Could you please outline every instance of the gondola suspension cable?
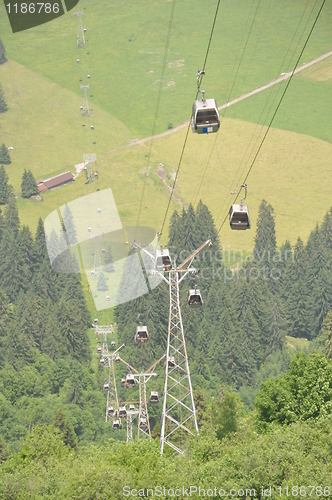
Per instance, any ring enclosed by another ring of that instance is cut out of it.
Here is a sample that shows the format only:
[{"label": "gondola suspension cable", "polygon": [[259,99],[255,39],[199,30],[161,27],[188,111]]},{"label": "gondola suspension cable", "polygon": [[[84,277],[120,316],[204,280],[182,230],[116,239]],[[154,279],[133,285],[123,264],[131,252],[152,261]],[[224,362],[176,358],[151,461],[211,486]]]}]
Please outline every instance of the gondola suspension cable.
[{"label": "gondola suspension cable", "polygon": [[[233,179],[229,191],[232,186],[237,184],[241,181],[237,178],[240,171],[240,178],[245,170],[246,165],[241,169],[243,163],[250,163],[248,158],[248,162],[244,162],[248,152],[249,152],[249,158],[259,142],[258,138],[254,141],[255,135],[260,123],[271,96],[273,92],[273,88],[271,88],[268,98],[261,113],[260,117],[250,140],[239,166]],[[285,62],[289,52],[291,46],[301,23],[307,8],[308,3],[304,10],[298,25],[288,49],[283,61],[280,67],[279,73]],[[316,1],[310,14],[300,38],[301,39],[304,32],[309,22],[312,13],[318,2],[318,0]],[[272,110],[277,96],[275,96],[272,101],[267,113],[266,116],[268,116]],[[300,45],[300,40],[295,47],[293,54],[293,57],[297,51],[298,46]],[[224,202],[218,216],[218,218],[221,212],[222,214],[225,203],[225,202]],[[261,130],[265,127],[262,124],[260,128]],[[251,148],[251,142],[255,142],[254,143]]]},{"label": "gondola suspension cable", "polygon": [[[227,102],[229,102],[231,97],[232,92],[241,66],[252,31],[257,15],[261,0],[259,0],[247,37],[244,46],[236,72],[232,83],[231,88],[228,94]],[[194,207],[195,205],[201,188],[212,156],[213,151],[216,145],[218,135],[216,135],[204,172],[202,177],[200,183],[194,202]],[[226,114],[227,108],[225,110],[221,117],[221,121],[220,126],[222,121]]]},{"label": "gondola suspension cable", "polygon": [[[240,171],[241,171],[241,176],[245,167],[241,170],[241,166],[244,162],[251,145],[264,113],[266,107],[269,101],[273,91],[273,88],[271,88],[268,98],[260,115],[260,117],[252,135],[248,145],[245,151],[239,166],[233,178],[230,186],[228,191],[230,191],[234,185],[240,182],[237,178]],[[284,65],[293,42],[297,32],[300,26],[308,6],[308,0],[307,4],[303,12],[300,20],[297,27],[282,63],[278,72],[279,74]],[[225,205],[227,202],[225,198],[223,203],[218,214],[217,219],[219,219],[220,214],[222,214],[224,210]],[[249,154],[249,158],[256,147],[257,142],[258,144],[258,138],[254,143]],[[311,14],[310,14],[307,22],[300,38],[301,40],[303,33],[306,28],[310,18]],[[274,104],[274,99],[269,109],[267,116],[268,116]],[[299,45],[299,41],[294,50],[293,57]],[[315,7],[318,0],[316,1],[313,8],[311,13],[312,13]],[[263,127],[261,125],[261,130]]]},{"label": "gondola suspension cable", "polygon": [[[191,125],[191,121],[192,115],[191,115],[187,129],[185,138],[177,168],[176,173],[174,180],[166,209],[165,215],[162,224],[161,229],[159,234],[162,235],[170,205],[173,195],[177,180],[182,161]],[[217,4],[214,18],[210,34],[209,40],[202,70],[199,82],[199,86],[200,85],[202,77],[204,73],[211,44],[213,36],[215,26],[219,10],[220,2],[222,0],[218,0]],[[199,92],[197,89],[196,95],[196,99],[197,99]]]},{"label": "gondola suspension cable", "polygon": [[[280,98],[276,108],[270,121],[266,131],[261,141],[254,157],[252,161],[242,184],[246,184],[246,182],[249,176],[256,161],[264,143],[283,100],[291,82],[306,47],[309,41],[313,31],[316,25],[326,1],[327,0],[323,0],[319,10],[317,14],[307,37],[301,51],[299,56],[292,71],[291,75]],[[218,230],[218,234],[219,234],[227,219],[228,212]],[[239,194],[238,193],[234,199],[233,204],[235,203],[238,198]]]},{"label": "gondola suspension cable", "polygon": [[[172,3],[171,12],[168,27],[167,37],[166,39],[165,50],[159,87],[155,112],[150,143],[147,161],[147,168],[150,162],[152,152],[153,138],[155,134],[156,123],[157,121],[159,110],[163,85],[165,74],[166,66],[168,55],[170,42],[173,23],[175,8],[176,4],[176,0],[173,0]],[[143,182],[143,187],[142,192],[137,219],[136,226],[136,231],[139,224],[142,208],[145,191],[146,184],[147,183]]]}]

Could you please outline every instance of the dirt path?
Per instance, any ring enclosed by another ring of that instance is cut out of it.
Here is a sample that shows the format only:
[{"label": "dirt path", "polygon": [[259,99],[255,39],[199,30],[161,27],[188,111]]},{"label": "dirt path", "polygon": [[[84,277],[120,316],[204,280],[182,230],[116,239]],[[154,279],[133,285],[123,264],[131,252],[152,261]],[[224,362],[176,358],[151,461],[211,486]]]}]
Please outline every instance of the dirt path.
[{"label": "dirt path", "polygon": [[[292,74],[292,71],[286,73],[282,73],[279,77],[263,85],[224,104],[218,107],[219,111],[224,109],[241,101],[256,94],[265,90],[277,84],[290,78]],[[159,134],[141,139],[136,139],[130,142],[130,144],[125,145],[103,154],[100,158],[117,151],[133,146],[137,145],[141,145],[149,141],[167,136],[185,128],[189,126],[189,121],[187,121],[171,129]],[[331,56],[332,56],[332,50],[324,54],[307,63],[304,63],[299,67],[295,70],[294,74],[296,74]]]},{"label": "dirt path", "polygon": [[[218,107],[219,111],[224,109],[241,101],[256,94],[265,90],[277,84],[290,78],[292,74],[292,70],[291,72],[284,73],[279,77],[263,85],[224,104]],[[189,121],[187,121],[171,129],[157,135],[148,137],[138,140],[132,141],[131,146],[144,143],[153,139],[157,139],[169,135],[189,126]],[[332,56],[332,51],[330,51],[307,63],[304,63],[299,67],[295,70],[295,75],[296,74],[327,58],[327,57]]]}]

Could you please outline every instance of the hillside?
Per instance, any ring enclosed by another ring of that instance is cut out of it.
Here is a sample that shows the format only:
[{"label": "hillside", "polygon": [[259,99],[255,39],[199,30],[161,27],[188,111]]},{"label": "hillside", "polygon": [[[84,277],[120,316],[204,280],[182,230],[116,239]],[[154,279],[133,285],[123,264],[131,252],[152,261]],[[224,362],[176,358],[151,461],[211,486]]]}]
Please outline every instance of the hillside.
[{"label": "hillside", "polygon": [[[295,74],[285,94],[289,80],[279,83],[278,76],[291,71],[303,47],[299,66],[331,51],[332,3],[325,0],[251,0],[180,0],[79,0],[87,45],[76,48],[77,18],[72,12],[39,27],[12,34],[2,3],[0,15],[0,500],[112,500],[127,497],[188,497],[218,497],[248,498],[331,497],[332,461],[332,215],[330,181],[332,174],[331,55]],[[221,105],[256,88],[263,91],[221,109],[219,133],[199,136],[186,127],[196,93],[196,72],[206,61],[206,73],[200,85]],[[244,181],[248,184],[247,198],[252,230],[231,231],[227,214]],[[37,189],[36,182],[68,170],[76,174],[71,183],[30,198],[29,188]],[[172,260],[159,265],[139,247],[149,244],[160,229],[160,249],[169,249]],[[92,182],[88,182],[82,161],[85,153],[96,153]],[[83,97],[82,84],[87,85],[90,114],[82,113]],[[174,269],[205,242],[204,247],[181,269]],[[265,90],[264,83],[278,81]]]},{"label": "hillside", "polygon": [[[0,135],[5,144],[13,146],[13,164],[7,171],[15,190],[19,195],[21,175],[26,166],[32,170],[36,178],[47,177],[68,169],[74,172],[84,153],[97,153],[98,185],[86,186],[82,177],[74,184],[43,195],[44,203],[20,199],[18,204],[22,221],[35,229],[40,215],[44,218],[59,205],[97,189],[112,187],[123,224],[136,225],[140,206],[140,223],[160,228],[169,192],[162,180],[154,174],[160,162],[165,165],[169,183],[177,167],[184,138],[183,131],[144,145],[131,147],[131,140],[163,131],[188,119],[195,94],[195,73],[203,58],[213,13],[204,9],[201,1],[190,7],[184,2],[176,6],[157,121],[153,126],[170,8],[170,2],[153,1],[133,2],[127,10],[125,2],[110,2],[106,8],[100,0],[80,4],[84,12],[83,23],[87,28],[85,49],[75,49],[76,19],[69,15],[37,28],[12,35],[4,11],[0,15],[1,33],[10,62],[0,66],[0,79],[11,109],[0,117]],[[327,184],[331,162],[331,124],[328,111],[330,100],[328,76],[329,59],[294,78],[249,179],[248,202],[255,227],[259,201],[264,197],[272,202],[276,210],[279,244],[287,238],[294,244],[294,233],[306,240],[311,230],[329,208]],[[314,1],[310,1],[303,9],[301,2],[272,2],[269,7],[238,0],[237,4],[226,2],[221,10],[209,56],[204,83],[208,95],[215,97],[220,104],[256,87],[292,68],[315,11]],[[177,196],[186,206],[201,199],[208,203],[217,224],[223,222],[232,199],[230,192],[238,189],[265,130],[263,125],[268,123],[285,83],[282,83],[223,111],[221,128],[216,137],[195,137],[190,134],[180,173]],[[328,51],[328,33],[332,7],[327,3],[301,60],[306,62]],[[253,234],[234,235],[229,232],[226,224],[220,237],[226,248],[249,250],[253,244]],[[88,83],[87,74],[91,74],[89,97],[91,117],[81,117],[79,110],[83,95],[78,85]],[[313,77],[314,71],[327,72],[324,77]],[[192,27],[198,24],[200,28],[192,37]],[[179,203],[173,200],[172,208],[179,208]],[[151,166],[148,179],[144,171]],[[293,34],[291,38],[284,36],[285,32]]]}]

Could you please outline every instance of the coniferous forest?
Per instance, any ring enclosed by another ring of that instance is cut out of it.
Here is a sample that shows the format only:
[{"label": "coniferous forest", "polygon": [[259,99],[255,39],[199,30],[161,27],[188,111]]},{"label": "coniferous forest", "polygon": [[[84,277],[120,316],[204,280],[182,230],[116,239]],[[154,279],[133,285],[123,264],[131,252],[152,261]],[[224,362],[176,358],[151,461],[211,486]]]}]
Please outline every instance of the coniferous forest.
[{"label": "coniferous forest", "polygon": [[[332,210],[326,215],[322,224],[314,229],[306,243],[299,239],[293,249],[288,241],[277,249],[273,207],[262,200],[259,213],[254,248],[251,255],[229,252],[219,240],[209,208],[203,204],[173,213],[169,229],[169,250],[178,263],[210,237],[213,243],[192,263],[200,272],[181,283],[182,313],[200,434],[188,439],[186,456],[178,457],[159,453],[160,411],[151,411],[152,441],[134,439],[129,445],[104,422],[105,401],[101,375],[94,370],[88,333],[92,318],[85,301],[80,274],[58,274],[50,267],[42,220],[34,236],[27,227],[20,225],[16,203],[3,171],[5,186],[2,193],[0,224],[0,499],[118,499],[128,496],[157,496],[146,491],[160,485],[163,498],[175,497],[175,488],[203,487],[207,496],[266,497],[271,486],[271,498],[287,498],[287,485],[293,496],[329,496],[331,475],[332,401],[332,272]],[[165,352],[169,302],[167,285],[163,283],[149,293],[117,307],[115,312],[119,342],[126,344],[126,359],[136,365],[147,367]],[[133,346],[133,336],[138,320],[149,327],[150,341],[138,353]],[[199,288],[205,302],[201,308],[191,308],[187,303],[188,289]],[[287,344],[289,337],[311,341],[308,352],[298,352]],[[108,273],[114,271],[110,247],[107,254]],[[190,497],[198,498],[200,494],[193,489]]]}]

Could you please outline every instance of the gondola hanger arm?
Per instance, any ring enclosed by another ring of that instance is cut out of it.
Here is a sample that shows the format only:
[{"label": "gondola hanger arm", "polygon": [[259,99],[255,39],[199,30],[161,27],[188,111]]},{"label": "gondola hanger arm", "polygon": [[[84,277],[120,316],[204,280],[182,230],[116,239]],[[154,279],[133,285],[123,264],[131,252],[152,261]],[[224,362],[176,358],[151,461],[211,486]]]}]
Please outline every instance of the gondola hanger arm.
[{"label": "gondola hanger arm", "polygon": [[132,249],[137,248],[144,252],[147,256],[149,256],[151,260],[155,263],[155,256],[153,255],[144,248],[134,240],[134,241],[132,245]]},{"label": "gondola hanger arm", "polygon": [[188,263],[189,263],[189,267],[188,265],[189,269],[193,260],[200,251],[208,245],[211,246],[212,244],[212,242],[210,238],[197,249],[186,259],[178,266],[177,265],[176,271],[178,271],[182,270],[184,266]]},{"label": "gondola hanger arm", "polygon": [[165,354],[158,360],[147,370],[146,371],[145,373],[149,373],[152,370],[165,358],[166,354]]},{"label": "gondola hanger arm", "polygon": [[139,374],[139,372],[133,367],[128,363],[125,361],[120,357],[121,358],[119,358],[121,362],[127,366],[131,371],[137,374]]},{"label": "gondola hanger arm", "polygon": [[200,80],[202,75],[205,75],[205,71],[202,71],[198,70],[196,75],[197,79],[197,89],[198,93],[202,93],[203,97],[203,102],[205,99],[205,90],[201,90],[200,87]]},{"label": "gondola hanger arm", "polygon": [[113,356],[124,347],[125,347],[125,346],[124,342],[121,346],[112,353]]}]

